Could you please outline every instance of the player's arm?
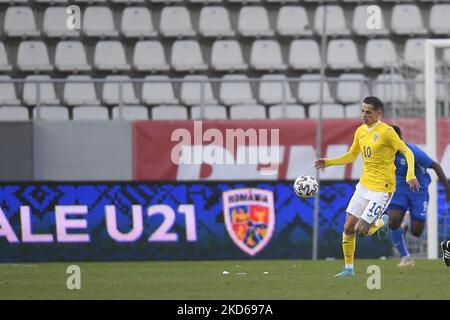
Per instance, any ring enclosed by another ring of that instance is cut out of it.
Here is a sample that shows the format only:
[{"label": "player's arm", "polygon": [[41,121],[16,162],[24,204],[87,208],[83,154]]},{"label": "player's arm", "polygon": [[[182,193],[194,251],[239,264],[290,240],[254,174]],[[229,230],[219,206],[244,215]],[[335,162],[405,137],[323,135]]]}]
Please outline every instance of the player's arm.
[{"label": "player's arm", "polygon": [[433,161],[430,166],[436,173],[439,179],[439,180],[444,186],[446,194],[446,201],[450,201],[450,186],[448,182],[447,178],[442,168],[438,162]]},{"label": "player's arm", "polygon": [[322,158],[315,161],[314,165],[316,169],[324,168],[330,166],[340,165],[344,165],[355,161],[359,153],[359,145],[357,131],[355,133],[353,142],[348,152],[343,155],[339,157],[333,158]]}]

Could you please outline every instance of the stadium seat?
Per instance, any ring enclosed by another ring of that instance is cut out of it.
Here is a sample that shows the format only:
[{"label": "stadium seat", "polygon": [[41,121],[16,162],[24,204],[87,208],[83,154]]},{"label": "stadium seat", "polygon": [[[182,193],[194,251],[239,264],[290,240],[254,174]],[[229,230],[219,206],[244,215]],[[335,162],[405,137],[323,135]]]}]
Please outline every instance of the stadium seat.
[{"label": "stadium seat", "polygon": [[226,120],[227,118],[227,111],[224,105],[203,105],[204,109],[203,118],[201,112],[201,107],[203,106],[193,106],[191,109],[191,119],[196,120],[206,119],[211,120]]},{"label": "stadium seat", "polygon": [[36,21],[31,7],[21,6],[9,6],[6,10],[4,17],[4,32],[6,36],[13,37],[35,37],[41,35],[36,26]]},{"label": "stadium seat", "polygon": [[263,0],[226,0],[230,3],[245,5],[249,3],[258,3],[262,1]]},{"label": "stadium seat", "polygon": [[21,106],[2,106],[4,107],[0,107],[0,122],[5,121],[25,121],[29,120],[29,112],[27,107]]},{"label": "stadium seat", "polygon": [[[63,100],[65,104],[70,106],[81,105],[99,105],[100,101],[98,100],[96,95],[95,86],[93,82],[89,82],[92,78],[86,75],[71,75],[68,76],[64,87]],[[69,82],[74,80],[77,81],[88,81],[86,82]]]},{"label": "stadium seat", "polygon": [[266,0],[267,3],[280,4],[280,3],[283,4],[295,4],[299,2],[299,0]]},{"label": "stadium seat", "polygon": [[369,29],[367,25],[367,20],[368,16],[367,9],[371,4],[366,4],[362,5],[359,5],[354,9],[352,28],[355,34],[361,36],[370,36],[387,35],[390,33],[386,27],[384,17],[381,13],[381,24],[383,26],[379,29]]},{"label": "stadium seat", "polygon": [[309,36],[313,34],[311,29],[306,11],[304,7],[298,6],[283,6],[278,10],[277,25],[276,29],[278,34],[282,36],[291,36],[295,37],[304,36]]},{"label": "stadium seat", "polygon": [[274,33],[270,26],[269,21],[268,13],[265,7],[259,6],[245,6],[240,9],[239,13],[238,22],[238,30],[240,35],[246,37],[254,37],[273,36]]},{"label": "stadium seat", "polygon": [[221,3],[225,0],[188,0],[189,3],[198,4],[202,4],[204,5],[213,4]]},{"label": "stadium seat", "polygon": [[[344,113],[344,109],[343,105],[339,104],[328,104],[324,103],[322,107],[323,107],[322,112],[322,118],[327,119],[338,119],[343,118],[345,117]],[[318,119],[319,115],[319,104],[314,104],[309,106],[309,111],[308,109],[309,117],[309,118],[314,119]]]},{"label": "stadium seat", "polygon": [[352,39],[340,39],[338,40],[334,39],[329,42],[327,53],[327,63],[331,70],[341,70],[360,69],[364,68],[358,56],[356,46]]},{"label": "stadium seat", "polygon": [[96,4],[101,3],[103,4],[107,2],[107,0],[73,0],[75,3],[86,4],[86,3],[90,5],[92,4]]},{"label": "stadium seat", "polygon": [[365,65],[370,68],[383,68],[388,67],[392,65],[396,62],[397,56],[394,46],[393,42],[389,39],[372,39],[367,42],[365,52]]},{"label": "stadium seat", "polygon": [[120,115],[119,105],[112,108],[112,118],[115,119],[124,119],[129,121],[140,120],[148,120],[149,118],[149,113],[147,107],[139,105],[125,105],[127,106],[123,106],[122,115]]},{"label": "stadium seat", "polygon": [[151,111],[153,121],[154,120],[184,120],[188,119],[188,114],[187,110],[184,106],[168,105],[162,105],[164,106],[159,106],[153,107]]},{"label": "stadium seat", "polygon": [[110,71],[114,72],[121,71],[130,70],[131,66],[127,63],[125,55],[125,51],[121,41],[111,41],[99,41],[96,43],[94,59],[94,66],[97,70],[106,71]]},{"label": "stadium seat", "polygon": [[211,65],[214,70],[219,71],[227,71],[231,72],[243,70],[248,70],[248,65],[244,62],[241,47],[238,41],[234,40],[216,40],[213,45],[211,55]]},{"label": "stadium seat", "polygon": [[10,5],[21,4],[25,4],[30,0],[0,0],[0,4],[6,4]]},{"label": "stadium seat", "polygon": [[432,6],[430,11],[429,22],[429,27],[431,32],[436,35],[445,35],[450,36],[450,19],[448,18],[450,15],[450,4],[436,4]]},{"label": "stadium seat", "polygon": [[[338,101],[344,104],[354,103],[359,102],[366,96],[367,96],[369,92],[367,84],[367,78],[362,74],[341,74],[339,77],[339,81],[337,85],[337,90],[336,97]],[[355,82],[351,82],[348,80],[356,80]]]},{"label": "stadium seat", "polygon": [[167,63],[162,44],[158,41],[138,41],[135,46],[134,50],[133,59],[133,65],[136,70],[141,71],[149,71],[151,72],[166,71],[170,69],[169,65]]},{"label": "stadium seat", "polygon": [[109,120],[109,113],[107,108],[103,106],[92,106],[88,105],[90,106],[80,106],[74,107],[72,111],[73,113],[73,120]]},{"label": "stadium seat", "polygon": [[286,105],[285,108],[285,114],[283,117],[283,105],[274,105],[269,108],[269,118],[272,119],[302,119],[306,118],[304,106],[300,105]]},{"label": "stadium seat", "polygon": [[427,33],[427,31],[424,27],[422,17],[419,9],[417,5],[413,4],[399,4],[395,5],[392,11],[391,22],[391,28],[394,33],[400,35],[422,35]]},{"label": "stadium seat", "polygon": [[[392,101],[397,102],[406,102],[407,98],[407,91],[404,79],[401,75],[397,74],[393,74],[391,78],[391,74],[380,74],[376,79],[373,84],[373,94],[379,98],[384,102],[388,103]],[[391,95],[393,92],[394,96]]]},{"label": "stadium seat", "polygon": [[[0,106],[3,105],[18,105],[21,103],[20,102],[17,98],[16,90],[14,84],[10,82],[0,82]],[[11,80],[11,76],[0,75],[0,81],[9,81]]]},{"label": "stadium seat", "polygon": [[19,45],[17,56],[17,65],[19,70],[24,71],[31,71],[35,72],[44,71],[49,71],[53,70],[53,65],[50,64],[49,56],[48,51],[46,44],[42,41],[22,41]]},{"label": "stadium seat", "polygon": [[128,7],[124,9],[122,14],[121,25],[121,32],[124,37],[131,38],[157,37],[157,32],[154,28],[151,13],[149,9],[145,7]]},{"label": "stadium seat", "polygon": [[3,42],[0,41],[0,72],[5,72],[10,71],[13,69],[9,62],[5,47]]},{"label": "stadium seat", "polygon": [[204,63],[204,60],[202,54],[199,43],[195,40],[178,40],[173,43],[171,57],[171,65],[174,70],[179,71],[198,71],[205,70],[209,67]]},{"label": "stadium seat", "polygon": [[[287,79],[285,75],[265,75],[261,77],[261,81],[259,84],[259,102],[266,105],[273,104],[279,104],[286,103],[284,104],[294,103],[295,99],[293,98],[289,82],[282,82]],[[264,80],[280,80],[280,82],[267,82]],[[283,98],[283,87],[285,92]]]},{"label": "stadium seat", "polygon": [[55,66],[57,70],[62,71],[67,71],[75,73],[79,71],[90,71],[92,68],[88,63],[85,49],[83,45],[80,41],[59,41],[56,47],[55,54]]},{"label": "stadium seat", "polygon": [[[424,74],[418,74],[415,78],[416,84],[415,82],[414,95],[416,100],[421,103],[425,102],[425,89],[424,80],[425,82]],[[446,100],[446,87],[443,83],[437,83],[436,86],[436,100],[442,102]],[[436,74],[436,81],[440,81],[444,80],[444,77],[440,74]],[[447,100],[448,98],[449,100],[450,96],[447,92]]]},{"label": "stadium seat", "polygon": [[69,120],[69,110],[64,106],[40,106],[40,110],[38,115],[38,109],[37,107],[33,108],[33,119],[48,120],[53,120],[51,121],[57,120],[62,121]]},{"label": "stadium seat", "polygon": [[417,67],[423,68],[424,67],[425,45],[425,39],[408,39],[406,42],[404,52],[404,58],[407,63]]},{"label": "stadium seat", "polygon": [[295,40],[291,42],[289,53],[289,65],[292,69],[297,70],[306,70],[310,71],[316,69],[320,69],[321,63],[319,47],[315,40]]},{"label": "stadium seat", "polygon": [[123,4],[121,3],[128,4],[144,4],[145,0],[111,0],[113,4],[114,3],[116,3]]},{"label": "stadium seat", "polygon": [[[118,82],[105,82],[103,85],[102,96],[102,100],[104,104],[109,105],[115,105],[120,104],[120,87]],[[140,103],[136,96],[134,87],[132,82],[122,82],[122,103],[131,105]],[[105,78],[106,81],[130,80],[130,76],[120,75],[115,76],[111,75]]]},{"label": "stadium seat", "polygon": [[361,103],[354,103],[356,104],[352,104],[346,105],[344,109],[345,117],[351,119],[361,118],[362,116],[361,108],[362,109]]},{"label": "stadium seat", "polygon": [[220,83],[220,100],[223,104],[227,105],[246,104],[253,104],[257,102],[253,97],[253,95],[250,83],[247,80],[247,76],[243,75],[225,75],[222,79],[227,81]]},{"label": "stadium seat", "polygon": [[257,40],[253,42],[251,50],[250,65],[253,69],[258,70],[270,71],[281,70],[287,70],[287,64],[283,63],[280,44],[275,40]]},{"label": "stadium seat", "polygon": [[[48,83],[40,83],[39,86],[40,95],[39,96],[39,105],[56,105],[60,103],[60,102],[56,95],[54,83],[46,82]],[[23,103],[29,106],[38,104],[37,97],[37,86],[35,82],[26,82],[24,85],[22,99]],[[46,75],[30,75],[24,79],[28,81],[45,80],[50,80],[50,76]]]},{"label": "stadium seat", "polygon": [[244,119],[249,120],[262,119],[266,119],[266,108],[262,105],[235,105],[230,107],[230,119]]},{"label": "stadium seat", "polygon": [[218,6],[206,6],[201,9],[199,21],[199,32],[201,36],[208,37],[218,37],[216,38],[235,36],[235,32],[231,29],[231,25],[230,21],[229,14],[226,8]]},{"label": "stadium seat", "polygon": [[196,34],[192,26],[190,15],[188,10],[186,7],[176,6],[167,6],[163,8],[161,14],[160,27],[160,31],[163,36],[168,37],[186,37],[195,36]]},{"label": "stadium seat", "polygon": [[447,48],[443,50],[443,60],[444,64],[447,64],[445,65],[450,66],[450,48]]},{"label": "stadium seat", "polygon": [[[142,89],[142,100],[145,104],[150,105],[168,104],[167,105],[173,104],[177,104],[180,102],[175,97],[174,91],[172,83],[168,81],[170,77],[164,76],[159,75],[157,76],[146,76],[144,80],[150,80],[155,81],[153,82],[144,82]],[[161,81],[159,82],[154,82],[156,81]]]},{"label": "stadium seat", "polygon": [[[189,75],[185,77],[183,83],[182,81],[180,99],[182,103],[190,106],[197,104],[217,104],[217,101],[214,97],[211,82],[208,81],[208,77],[201,75]],[[203,87],[203,102],[202,99],[202,85]],[[197,81],[202,80],[202,82],[192,82],[190,81]]]},{"label": "stadium seat", "polygon": [[82,30],[84,34],[89,37],[98,37],[102,38],[107,37],[115,37],[119,35],[119,34],[115,27],[113,19],[113,13],[109,7],[99,6],[89,6],[84,10],[84,15],[82,21]]},{"label": "stadium seat", "polygon": [[66,24],[68,16],[66,12],[67,7],[48,7],[45,11],[43,21],[43,34],[50,38],[57,37],[61,38],[65,38],[80,37],[80,30],[71,30],[67,28]]},{"label": "stadium seat", "polygon": [[181,3],[185,0],[150,0],[151,3],[160,4],[176,4]]},{"label": "stadium seat", "polygon": [[[327,35],[331,36],[346,35],[350,35],[350,31],[347,26],[345,21],[344,14],[342,7],[335,5],[327,5],[327,12],[326,16],[327,18],[327,22],[326,27]],[[323,16],[324,6],[320,6],[315,9],[314,29],[317,34],[322,35],[323,21]]]},{"label": "stadium seat", "polygon": [[[319,102],[320,96],[320,74],[306,74],[301,76],[297,91],[298,99],[301,103],[306,104],[310,104]],[[331,97],[330,90],[327,80],[326,82],[325,80],[323,88],[324,89],[323,94],[323,101],[326,103],[334,103],[334,99]]]}]

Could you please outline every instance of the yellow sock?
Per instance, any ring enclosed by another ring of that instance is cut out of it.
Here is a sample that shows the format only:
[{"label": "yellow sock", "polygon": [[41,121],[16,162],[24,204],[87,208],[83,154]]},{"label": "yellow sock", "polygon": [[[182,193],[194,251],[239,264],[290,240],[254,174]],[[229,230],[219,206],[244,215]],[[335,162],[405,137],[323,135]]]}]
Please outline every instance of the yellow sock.
[{"label": "yellow sock", "polygon": [[372,235],[380,229],[384,224],[383,220],[379,219],[377,219],[371,226],[368,232],[369,237],[370,236]]},{"label": "yellow sock", "polygon": [[345,235],[347,234],[343,233],[342,243],[344,258],[346,268],[347,267],[353,267],[354,260],[354,256],[356,244],[356,239],[355,234],[349,235]]}]

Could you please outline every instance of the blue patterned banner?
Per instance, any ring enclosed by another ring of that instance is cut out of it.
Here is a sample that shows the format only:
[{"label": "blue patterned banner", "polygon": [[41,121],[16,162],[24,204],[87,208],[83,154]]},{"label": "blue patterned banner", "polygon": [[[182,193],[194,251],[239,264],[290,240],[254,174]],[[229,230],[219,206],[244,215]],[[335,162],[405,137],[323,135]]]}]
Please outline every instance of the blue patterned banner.
[{"label": "blue patterned banner", "polygon": [[[0,261],[6,262],[29,261],[61,261],[166,260],[255,259],[309,259],[312,255],[312,232],[314,199],[302,200],[295,195],[290,182],[202,183],[83,183],[63,184],[43,183],[0,186]],[[320,190],[321,200],[319,231],[319,258],[332,257],[341,258],[341,235],[345,217],[345,210],[352,194],[355,182],[323,183]],[[369,238],[357,240],[357,258],[374,258],[391,254],[391,247],[389,242]]]}]

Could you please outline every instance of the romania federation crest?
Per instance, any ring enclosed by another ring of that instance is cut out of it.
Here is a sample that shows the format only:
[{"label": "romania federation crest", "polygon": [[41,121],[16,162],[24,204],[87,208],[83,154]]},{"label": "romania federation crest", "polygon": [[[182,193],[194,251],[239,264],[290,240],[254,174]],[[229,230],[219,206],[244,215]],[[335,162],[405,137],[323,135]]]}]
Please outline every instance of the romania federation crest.
[{"label": "romania federation crest", "polygon": [[245,188],[241,189],[236,189],[223,192],[223,205],[225,222],[228,233],[236,245],[242,250],[248,254],[253,256],[263,249],[268,243],[272,237],[275,225],[275,216],[273,192],[267,190],[252,188]]}]

